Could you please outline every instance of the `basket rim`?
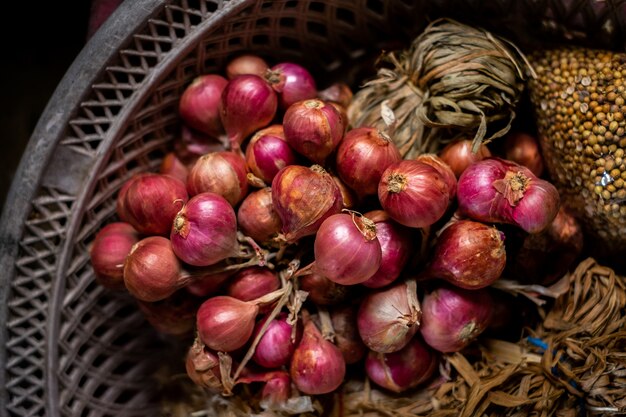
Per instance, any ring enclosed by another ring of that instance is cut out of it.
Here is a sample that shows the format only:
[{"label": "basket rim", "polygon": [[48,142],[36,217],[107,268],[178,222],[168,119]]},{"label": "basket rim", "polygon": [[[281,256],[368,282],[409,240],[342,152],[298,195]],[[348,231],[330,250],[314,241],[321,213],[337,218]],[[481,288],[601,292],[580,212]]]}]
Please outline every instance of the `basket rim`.
[{"label": "basket rim", "polygon": [[[0,276],[0,323],[6,323],[8,316],[8,299],[10,291],[10,281],[14,276],[16,256],[33,200],[41,182],[43,173],[66,129],[68,122],[109,61],[115,58],[121,46],[127,43],[137,30],[170,2],[162,0],[134,0],[122,2],[112,14],[85,44],[66,71],[47,103],[29,139],[16,170],[0,216],[0,270],[4,272]],[[0,331],[0,362],[0,417],[7,417],[8,394],[5,368],[6,360],[6,343],[8,339],[8,327],[3,325]]]}]

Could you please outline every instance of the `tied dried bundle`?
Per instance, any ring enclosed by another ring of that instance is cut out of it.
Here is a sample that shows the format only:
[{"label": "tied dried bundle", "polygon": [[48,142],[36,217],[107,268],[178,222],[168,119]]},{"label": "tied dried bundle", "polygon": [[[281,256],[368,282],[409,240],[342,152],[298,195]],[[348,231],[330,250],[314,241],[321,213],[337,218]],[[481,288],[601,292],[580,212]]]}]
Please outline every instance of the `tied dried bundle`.
[{"label": "tied dried bundle", "polygon": [[379,59],[380,66],[376,78],[368,82],[356,93],[347,113],[353,126],[373,126],[390,134],[405,159],[413,159],[419,154],[438,151],[448,141],[458,135],[473,135],[473,151],[477,151],[479,146],[507,133],[515,116],[515,108],[523,90],[525,80],[528,76],[535,77],[534,71],[521,51],[513,44],[482,29],[465,25],[449,19],[439,19],[430,24],[421,35],[414,40],[408,50],[385,54]]}]

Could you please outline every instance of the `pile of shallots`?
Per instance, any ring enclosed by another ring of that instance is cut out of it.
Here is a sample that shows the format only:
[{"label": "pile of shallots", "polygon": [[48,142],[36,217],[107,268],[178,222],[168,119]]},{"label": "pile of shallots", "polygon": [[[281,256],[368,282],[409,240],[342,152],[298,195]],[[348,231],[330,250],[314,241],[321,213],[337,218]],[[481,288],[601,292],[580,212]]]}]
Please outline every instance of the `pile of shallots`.
[{"label": "pile of shallots", "polygon": [[341,81],[321,90],[307,69],[289,61],[270,66],[260,56],[244,55],[230,61],[224,73],[198,76],[185,90],[180,100],[181,133],[172,152],[165,157],[158,173],[138,173],[123,184],[116,199],[118,220],[100,229],[90,250],[97,281],[109,289],[126,291],[136,299],[147,320],[161,333],[178,336],[189,345],[185,368],[192,381],[209,390],[227,394],[236,392],[240,385],[252,383],[263,407],[280,408],[291,398],[332,393],[352,377],[368,378],[380,388],[398,393],[441,380],[440,364],[445,354],[466,349],[487,329],[505,328],[516,313],[509,295],[493,285],[505,278],[528,284],[546,285],[560,278],[582,250],[581,234],[577,222],[560,207],[558,191],[543,176],[542,160],[536,140],[529,133],[509,133],[498,149],[485,146],[472,153],[470,138],[448,138],[438,154],[423,154],[412,160],[402,159],[393,139],[393,125],[386,132],[366,126],[351,126],[346,114],[353,92]]}]

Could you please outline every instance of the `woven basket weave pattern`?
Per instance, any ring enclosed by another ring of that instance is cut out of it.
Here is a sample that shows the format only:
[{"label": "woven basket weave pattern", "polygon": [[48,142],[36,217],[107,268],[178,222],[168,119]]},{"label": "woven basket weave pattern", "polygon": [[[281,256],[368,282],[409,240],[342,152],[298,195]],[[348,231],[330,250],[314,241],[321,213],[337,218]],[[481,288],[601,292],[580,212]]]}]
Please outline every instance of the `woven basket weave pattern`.
[{"label": "woven basket weave pattern", "polygon": [[[121,417],[159,415],[148,376],[155,370],[161,343],[128,296],[107,291],[95,284],[87,250],[99,228],[114,218],[116,192],[127,178],[138,172],[156,169],[180,127],[175,110],[184,87],[198,74],[221,70],[226,60],[241,51],[253,51],[274,61],[292,59],[307,65],[322,83],[339,77],[357,77],[349,69],[386,48],[397,47],[408,42],[427,23],[421,16],[428,2],[367,0],[319,1],[268,1],[171,0],[144,14],[145,24],[119,47],[114,58],[96,75],[97,80],[73,108],[57,110],[72,115],[51,149],[47,164],[40,169],[19,242],[19,249],[8,278],[3,372],[6,383],[0,398],[0,416],[112,416]],[[626,11],[626,1],[605,2],[612,10],[580,2],[569,2],[581,17],[580,26],[598,28],[594,33],[607,46],[620,47],[620,11]],[[450,1],[432,1],[433,16],[450,9],[467,16],[484,16],[488,10],[499,17],[525,8],[527,14],[550,12],[559,18],[563,2],[549,2],[552,8],[539,8],[535,1],[460,2],[465,6],[451,8]],[[607,21],[612,21],[610,35],[601,29]]]}]

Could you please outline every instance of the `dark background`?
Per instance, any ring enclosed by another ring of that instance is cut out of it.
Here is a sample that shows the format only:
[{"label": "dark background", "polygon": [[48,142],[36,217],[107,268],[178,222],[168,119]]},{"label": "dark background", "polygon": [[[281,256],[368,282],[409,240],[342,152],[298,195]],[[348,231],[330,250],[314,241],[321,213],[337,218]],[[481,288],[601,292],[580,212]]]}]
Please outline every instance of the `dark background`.
[{"label": "dark background", "polygon": [[84,46],[87,39],[87,31],[91,4],[90,0],[53,2],[29,1],[9,2],[10,6],[3,8],[3,20],[0,31],[3,41],[2,59],[0,65],[0,208],[6,203],[6,195],[9,189],[25,147],[35,126],[47,103],[66,71]]}]

